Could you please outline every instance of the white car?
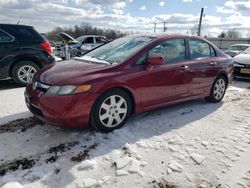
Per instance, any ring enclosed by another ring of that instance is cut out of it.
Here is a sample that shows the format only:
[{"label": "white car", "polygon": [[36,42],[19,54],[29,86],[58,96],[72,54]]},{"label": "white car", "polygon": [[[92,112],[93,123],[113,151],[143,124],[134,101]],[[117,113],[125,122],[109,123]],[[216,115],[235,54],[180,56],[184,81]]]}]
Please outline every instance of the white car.
[{"label": "white car", "polygon": [[239,77],[250,78],[250,47],[248,48],[244,51],[238,55],[237,55],[233,58],[234,66],[234,75],[235,77]]},{"label": "white car", "polygon": [[239,54],[244,51],[248,48],[250,47],[250,44],[236,44],[232,45],[225,51],[224,52],[231,56],[232,57],[233,57]]}]

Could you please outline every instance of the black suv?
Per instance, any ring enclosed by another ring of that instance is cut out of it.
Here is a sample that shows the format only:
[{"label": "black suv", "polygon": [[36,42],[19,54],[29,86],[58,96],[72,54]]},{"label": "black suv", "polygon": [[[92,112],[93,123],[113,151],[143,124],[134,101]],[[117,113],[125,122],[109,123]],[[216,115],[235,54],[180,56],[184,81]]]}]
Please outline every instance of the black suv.
[{"label": "black suv", "polygon": [[51,47],[48,41],[42,36],[31,26],[18,25],[6,24],[0,24],[0,79],[5,79],[10,77],[17,83],[21,85],[25,85],[31,82],[33,77],[37,70],[56,61],[52,55],[51,56],[52,51]]}]

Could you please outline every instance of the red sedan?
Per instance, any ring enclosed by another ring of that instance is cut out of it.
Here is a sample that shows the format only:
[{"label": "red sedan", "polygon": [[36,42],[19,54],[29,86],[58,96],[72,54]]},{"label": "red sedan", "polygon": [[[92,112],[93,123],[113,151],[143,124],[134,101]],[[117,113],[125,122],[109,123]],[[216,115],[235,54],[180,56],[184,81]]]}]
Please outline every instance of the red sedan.
[{"label": "red sedan", "polygon": [[30,111],[38,118],[50,124],[67,127],[78,127],[90,125],[102,132],[108,132],[123,126],[131,115],[163,107],[172,104],[204,97],[207,101],[214,102],[218,102],[222,100],[226,90],[232,79],[233,69],[232,58],[225,54],[212,44],[202,38],[186,35],[147,35],[141,35],[129,36],[115,40],[96,49],[79,58],[54,64],[46,67],[39,71],[35,76],[33,83],[27,86],[25,94],[26,103]]}]

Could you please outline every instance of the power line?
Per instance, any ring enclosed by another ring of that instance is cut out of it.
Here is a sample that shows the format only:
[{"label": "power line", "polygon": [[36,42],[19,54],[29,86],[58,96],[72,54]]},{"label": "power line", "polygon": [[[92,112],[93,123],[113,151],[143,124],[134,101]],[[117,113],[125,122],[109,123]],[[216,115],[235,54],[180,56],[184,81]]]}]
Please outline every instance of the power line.
[{"label": "power line", "polygon": [[159,24],[163,23],[163,32],[166,32],[167,28],[166,24],[169,22],[166,21],[162,21],[164,22],[159,22],[155,23],[157,22],[153,23],[154,25],[154,32],[156,32],[156,28],[157,24]]}]

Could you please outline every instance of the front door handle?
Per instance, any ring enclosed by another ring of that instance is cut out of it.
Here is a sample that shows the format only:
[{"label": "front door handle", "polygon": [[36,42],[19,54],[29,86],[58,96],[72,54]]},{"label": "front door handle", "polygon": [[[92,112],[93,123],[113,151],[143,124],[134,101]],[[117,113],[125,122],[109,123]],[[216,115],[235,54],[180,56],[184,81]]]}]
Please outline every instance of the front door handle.
[{"label": "front door handle", "polygon": [[189,66],[187,65],[182,65],[181,68],[185,71],[189,70]]},{"label": "front door handle", "polygon": [[218,63],[216,62],[211,62],[210,61],[209,66],[214,66]]}]

